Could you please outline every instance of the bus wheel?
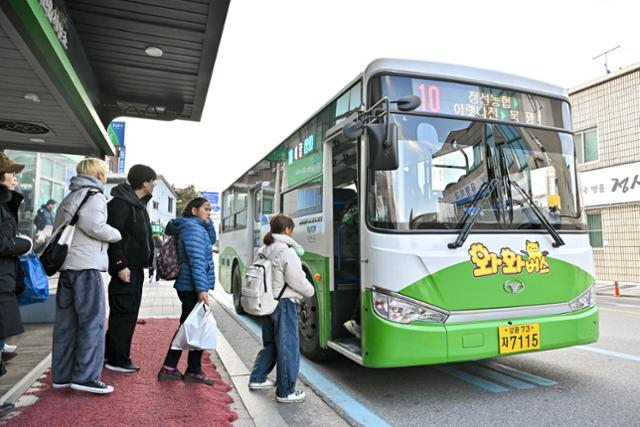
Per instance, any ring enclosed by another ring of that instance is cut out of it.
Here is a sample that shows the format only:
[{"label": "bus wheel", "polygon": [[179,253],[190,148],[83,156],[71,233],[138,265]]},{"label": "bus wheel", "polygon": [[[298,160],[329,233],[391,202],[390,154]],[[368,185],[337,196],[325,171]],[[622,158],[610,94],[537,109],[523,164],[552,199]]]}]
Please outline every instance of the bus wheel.
[{"label": "bus wheel", "polygon": [[236,265],[233,270],[232,277],[232,284],[231,282],[232,287],[233,303],[236,314],[244,314],[245,312],[241,304],[241,289],[242,285],[239,266]]},{"label": "bus wheel", "polygon": [[329,349],[325,349],[320,346],[319,338],[319,311],[316,294],[309,298],[304,298],[298,307],[299,332],[301,353],[311,360],[319,362],[324,361],[333,356],[334,352]]}]

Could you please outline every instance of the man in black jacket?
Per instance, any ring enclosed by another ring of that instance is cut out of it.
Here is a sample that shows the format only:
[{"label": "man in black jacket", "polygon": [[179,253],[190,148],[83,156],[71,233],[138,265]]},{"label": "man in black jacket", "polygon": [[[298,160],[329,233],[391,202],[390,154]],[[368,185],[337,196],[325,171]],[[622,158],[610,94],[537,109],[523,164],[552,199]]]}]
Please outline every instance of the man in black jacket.
[{"label": "man in black jacket", "polygon": [[151,265],[154,247],[149,217],[146,207],[151,198],[157,177],[154,170],[144,165],[133,165],[127,175],[128,183],[121,184],[112,189],[111,194],[113,198],[108,204],[108,224],[119,230],[123,240],[109,246],[109,271],[111,278],[109,285],[109,304],[110,310],[105,352],[105,368],[119,372],[136,372],[141,368],[132,362],[130,355],[131,342],[138,316],[144,279],[144,269]]}]

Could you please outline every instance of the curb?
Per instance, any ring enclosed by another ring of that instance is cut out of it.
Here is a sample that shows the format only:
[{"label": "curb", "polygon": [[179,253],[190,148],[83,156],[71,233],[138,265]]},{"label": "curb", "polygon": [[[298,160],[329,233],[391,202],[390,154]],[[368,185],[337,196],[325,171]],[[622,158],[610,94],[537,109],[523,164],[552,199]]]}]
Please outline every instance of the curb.
[{"label": "curb", "polygon": [[[309,378],[305,374],[300,372],[298,379],[302,382],[317,394],[323,402],[327,404],[332,409],[348,424],[352,426],[373,425],[366,422],[362,423],[357,421],[348,411],[346,411],[329,396],[326,392],[321,389]],[[260,341],[260,337],[247,325],[243,322],[237,319],[233,309],[229,306],[215,294],[210,294],[219,306],[226,312],[232,316],[239,326],[246,330],[250,335],[256,338]],[[244,390],[248,391],[248,373],[244,385]],[[281,426],[287,424],[277,424],[269,422],[270,423],[265,425],[276,425]],[[268,402],[273,406],[273,401],[268,398]],[[383,422],[379,425],[389,425]],[[239,362],[244,366],[243,361]],[[244,399],[244,398],[241,393],[241,399]],[[250,394],[250,396],[255,396],[255,394]],[[246,401],[242,401],[246,406]],[[302,363],[301,365],[301,372],[302,370]],[[256,425],[259,425],[256,421]]]},{"label": "curb", "polygon": [[4,395],[0,397],[0,403],[9,403],[13,404],[32,386],[51,365],[51,353],[46,357],[9,390]]},{"label": "curb", "polygon": [[272,400],[263,393],[254,393],[249,390],[248,385],[250,372],[222,334],[219,332],[217,338],[218,339],[216,351],[230,378],[233,385],[246,409],[253,421],[254,425],[258,427],[269,426],[283,426],[287,424],[274,406]]}]

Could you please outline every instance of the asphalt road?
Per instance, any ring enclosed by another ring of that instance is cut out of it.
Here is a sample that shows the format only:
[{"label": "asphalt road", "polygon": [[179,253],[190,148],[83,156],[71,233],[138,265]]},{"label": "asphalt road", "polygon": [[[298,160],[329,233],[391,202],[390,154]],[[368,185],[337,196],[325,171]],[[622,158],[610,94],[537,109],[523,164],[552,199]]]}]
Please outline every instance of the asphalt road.
[{"label": "asphalt road", "polygon": [[[364,368],[341,356],[324,364],[309,363],[327,380],[361,403],[369,410],[389,424],[400,426],[453,425],[478,426],[501,425],[546,426],[552,425],[573,426],[640,426],[640,298],[616,298],[599,296],[601,327],[599,342],[590,346],[503,357],[484,363],[455,364],[395,369],[372,369]],[[255,348],[250,351],[236,350],[240,356],[250,361],[255,355]]]}]

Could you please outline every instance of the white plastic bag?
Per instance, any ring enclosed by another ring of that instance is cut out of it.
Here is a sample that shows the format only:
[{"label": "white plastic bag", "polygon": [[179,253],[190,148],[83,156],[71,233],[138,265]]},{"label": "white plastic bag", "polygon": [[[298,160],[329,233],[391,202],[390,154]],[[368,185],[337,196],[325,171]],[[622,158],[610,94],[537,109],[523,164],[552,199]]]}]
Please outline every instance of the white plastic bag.
[{"label": "white plastic bag", "polygon": [[215,350],[217,341],[217,325],[212,311],[209,306],[200,301],[196,305],[182,325],[181,325],[172,342],[171,349],[178,350],[207,350],[211,351]]}]

